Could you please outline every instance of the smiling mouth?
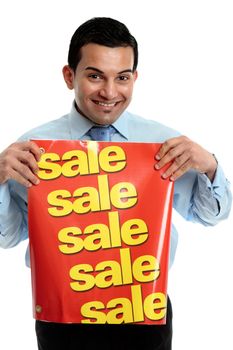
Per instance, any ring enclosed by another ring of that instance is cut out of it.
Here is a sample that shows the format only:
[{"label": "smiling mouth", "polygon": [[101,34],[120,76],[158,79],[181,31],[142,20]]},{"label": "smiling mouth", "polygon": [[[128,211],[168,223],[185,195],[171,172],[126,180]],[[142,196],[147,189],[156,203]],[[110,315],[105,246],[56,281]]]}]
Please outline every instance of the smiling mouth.
[{"label": "smiling mouth", "polygon": [[113,102],[109,103],[100,101],[93,100],[93,102],[97,105],[105,107],[112,107],[116,106],[119,102]]}]

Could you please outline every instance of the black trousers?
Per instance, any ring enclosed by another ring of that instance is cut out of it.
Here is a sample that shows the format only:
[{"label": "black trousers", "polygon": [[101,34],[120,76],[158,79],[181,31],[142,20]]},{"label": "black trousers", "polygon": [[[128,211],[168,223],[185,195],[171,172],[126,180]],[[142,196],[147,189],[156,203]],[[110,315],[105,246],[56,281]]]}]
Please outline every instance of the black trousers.
[{"label": "black trousers", "polygon": [[98,350],[140,350],[172,350],[172,307],[169,299],[168,298],[167,317],[167,321],[166,325],[157,326],[155,325],[138,325],[126,324],[122,325],[96,324],[65,324],[36,321],[36,331],[39,350],[90,350],[94,349]]}]

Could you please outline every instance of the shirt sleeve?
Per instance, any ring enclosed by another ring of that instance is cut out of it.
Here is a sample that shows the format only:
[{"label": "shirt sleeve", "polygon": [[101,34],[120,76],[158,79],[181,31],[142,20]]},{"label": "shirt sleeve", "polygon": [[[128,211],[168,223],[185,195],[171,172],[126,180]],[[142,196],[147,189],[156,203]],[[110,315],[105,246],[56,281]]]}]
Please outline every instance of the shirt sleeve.
[{"label": "shirt sleeve", "polygon": [[[0,185],[0,246],[4,248],[9,248],[17,245],[20,241],[25,240],[28,236],[27,210],[27,204],[25,200],[16,192],[15,193],[14,187],[18,185],[12,181],[8,181],[7,183]],[[26,189],[22,190],[26,193]]]},{"label": "shirt sleeve", "polygon": [[187,173],[175,183],[174,202],[174,207],[186,220],[200,223],[207,226],[211,226],[216,224],[220,221],[227,218],[230,212],[232,200],[232,195],[230,189],[230,183],[225,177],[224,173],[221,167],[218,164],[214,180],[212,183],[206,175],[191,171]]}]

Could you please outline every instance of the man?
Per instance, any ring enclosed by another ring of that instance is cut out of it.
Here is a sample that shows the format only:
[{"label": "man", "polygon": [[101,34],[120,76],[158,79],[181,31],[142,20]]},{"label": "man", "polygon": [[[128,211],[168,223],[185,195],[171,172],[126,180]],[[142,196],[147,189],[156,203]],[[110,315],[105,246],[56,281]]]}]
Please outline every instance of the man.
[{"label": "man", "polygon": [[[72,36],[69,50],[68,63],[63,69],[63,75],[68,88],[75,91],[75,99],[70,114],[36,128],[23,135],[18,142],[8,147],[0,156],[0,245],[7,248],[15,245],[28,237],[27,216],[27,188],[39,183],[36,173],[38,169],[37,162],[40,158],[40,149],[28,139],[94,139],[93,130],[106,133],[111,141],[159,142],[163,144],[155,158],[155,172],[171,161],[169,168],[161,176],[175,182],[174,207],[185,219],[212,226],[228,216],[231,204],[231,195],[228,182],[216,160],[215,156],[188,138],[161,124],[141,118],[126,111],[132,97],[134,84],[137,78],[138,49],[136,40],[122,23],[109,18],[94,18],[81,25]],[[98,349],[151,349],[170,350],[172,341],[172,311],[170,301],[168,298],[167,324],[163,326],[59,324],[37,321],[36,326],[39,350],[57,349],[90,349],[94,346]],[[177,243],[177,234],[174,226],[172,231],[170,265],[173,262]],[[28,253],[26,257],[29,266]]]}]

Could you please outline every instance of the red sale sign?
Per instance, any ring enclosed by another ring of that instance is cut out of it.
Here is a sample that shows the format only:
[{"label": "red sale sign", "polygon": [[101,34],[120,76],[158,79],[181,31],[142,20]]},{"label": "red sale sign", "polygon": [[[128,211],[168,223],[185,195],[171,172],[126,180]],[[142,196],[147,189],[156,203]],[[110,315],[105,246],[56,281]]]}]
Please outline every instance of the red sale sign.
[{"label": "red sale sign", "polygon": [[100,142],[90,141],[66,141],[36,140],[37,145],[45,150],[38,165],[40,185],[31,187],[29,191],[29,230],[34,316],[37,320],[66,323],[101,323],[116,324],[120,323],[151,324],[164,324],[166,320],[167,294],[167,280],[169,257],[171,217],[173,190],[173,182],[161,178],[161,172],[154,169],[154,157],[160,147],[160,144]]}]

